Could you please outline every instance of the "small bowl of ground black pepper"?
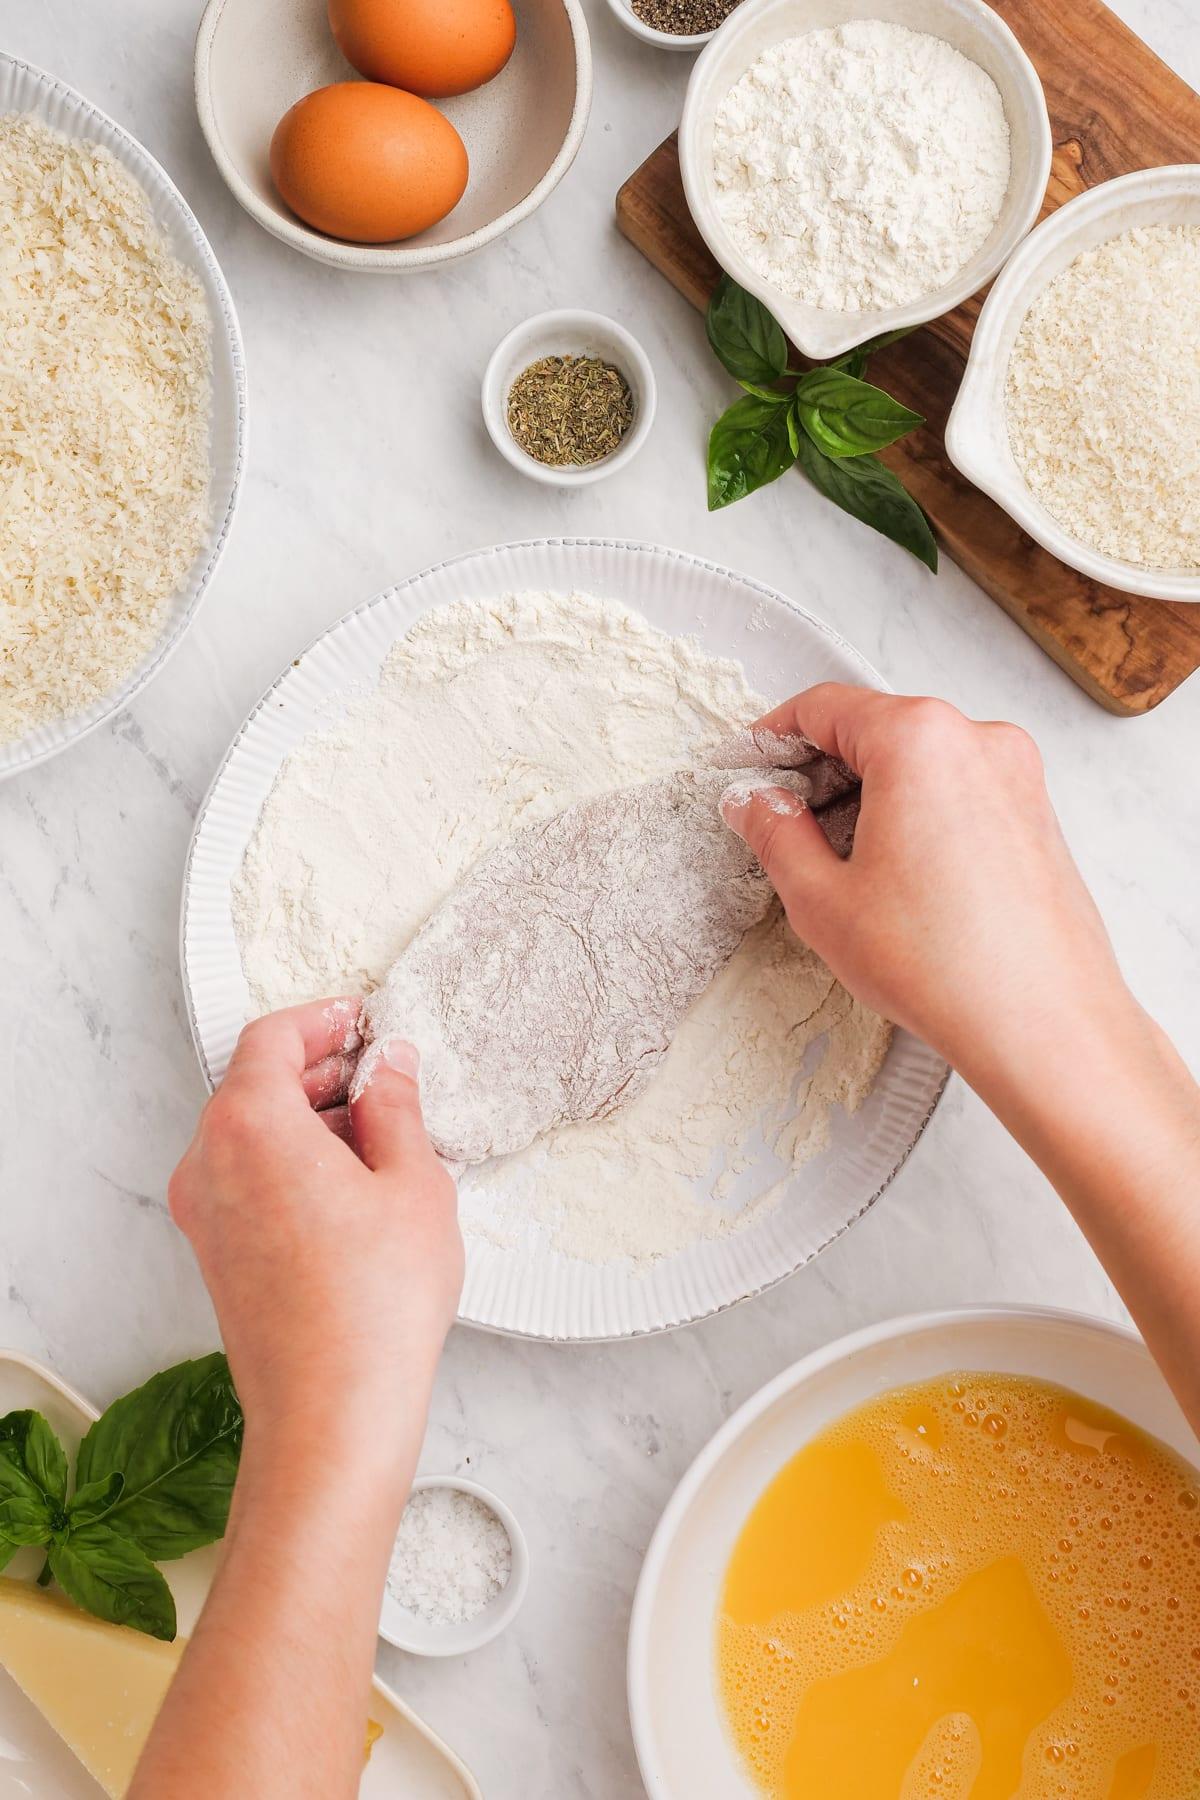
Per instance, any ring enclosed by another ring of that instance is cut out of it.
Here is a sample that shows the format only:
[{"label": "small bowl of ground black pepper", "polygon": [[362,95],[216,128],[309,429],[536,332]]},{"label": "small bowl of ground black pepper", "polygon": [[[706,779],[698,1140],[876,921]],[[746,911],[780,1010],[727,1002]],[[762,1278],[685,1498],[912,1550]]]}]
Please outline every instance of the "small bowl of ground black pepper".
[{"label": "small bowl of ground black pepper", "polygon": [[485,370],[482,393],[484,422],[494,443],[509,463],[534,479],[560,486],[581,486],[616,472],[633,458],[649,432],[656,404],[656,386],[650,361],[634,337],[616,321],[589,311],[565,310],[543,313],[513,329],[499,344]]},{"label": "small bowl of ground black pepper", "polygon": [[643,41],[666,49],[695,52],[703,48],[729,15],[741,4],[741,0],[609,0],[610,8],[625,27]]}]

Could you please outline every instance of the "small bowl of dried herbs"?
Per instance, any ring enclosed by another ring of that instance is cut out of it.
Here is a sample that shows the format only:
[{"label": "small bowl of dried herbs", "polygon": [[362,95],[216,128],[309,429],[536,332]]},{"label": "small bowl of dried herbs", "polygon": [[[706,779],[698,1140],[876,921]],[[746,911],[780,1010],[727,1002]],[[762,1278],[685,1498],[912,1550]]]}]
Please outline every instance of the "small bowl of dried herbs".
[{"label": "small bowl of dried herbs", "polygon": [[696,52],[702,49],[725,20],[740,4],[742,0],[609,0],[610,8],[629,31],[643,41],[665,49]]},{"label": "small bowl of dried herbs", "polygon": [[615,472],[633,458],[650,430],[656,403],[656,387],[651,363],[634,337],[614,320],[589,311],[563,310],[544,313],[519,325],[502,340],[489,361],[482,384],[483,415],[488,432],[503,456],[517,469],[539,481],[562,486],[581,486]]}]

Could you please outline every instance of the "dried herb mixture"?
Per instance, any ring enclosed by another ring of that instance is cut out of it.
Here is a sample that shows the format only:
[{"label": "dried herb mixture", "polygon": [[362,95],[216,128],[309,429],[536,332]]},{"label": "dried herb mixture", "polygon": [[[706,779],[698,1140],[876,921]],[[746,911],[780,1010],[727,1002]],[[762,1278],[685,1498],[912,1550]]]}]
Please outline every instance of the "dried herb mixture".
[{"label": "dried herb mixture", "polygon": [[528,366],[513,382],[507,398],[507,424],[517,444],[538,461],[551,466],[587,466],[614,453],[634,421],[635,407],[629,384],[619,369],[595,356],[546,356]]}]

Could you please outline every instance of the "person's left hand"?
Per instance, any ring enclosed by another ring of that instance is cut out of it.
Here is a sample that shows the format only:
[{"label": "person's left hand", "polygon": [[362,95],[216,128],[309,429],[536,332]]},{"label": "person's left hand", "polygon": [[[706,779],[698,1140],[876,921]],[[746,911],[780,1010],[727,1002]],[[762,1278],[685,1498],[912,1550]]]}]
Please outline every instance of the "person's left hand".
[{"label": "person's left hand", "polygon": [[243,1030],[224,1081],[207,1106],[168,1190],[171,1213],[192,1244],[215,1306],[250,1437],[295,1440],[318,1433],[333,1447],[348,1433],[368,1432],[386,1440],[385,1416],[416,1389],[427,1389],[462,1290],[463,1258],[454,1184],[429,1143],[421,1118],[415,1049],[396,1039],[358,1100],[344,1105],[356,1041],[357,1000],[336,1000],[291,1009],[259,1019]]}]

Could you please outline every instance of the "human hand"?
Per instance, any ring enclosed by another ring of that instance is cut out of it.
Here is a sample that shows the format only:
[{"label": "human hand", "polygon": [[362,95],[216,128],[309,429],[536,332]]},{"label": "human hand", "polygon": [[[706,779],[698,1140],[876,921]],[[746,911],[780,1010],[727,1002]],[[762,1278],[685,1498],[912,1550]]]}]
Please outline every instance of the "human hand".
[{"label": "human hand", "polygon": [[343,1105],[357,1041],[358,1001],[342,1000],[299,1007],[264,1017],[244,1029],[221,1085],[203,1112],[192,1144],[170,1180],[171,1214],[191,1241],[216,1310],[249,1433],[343,1440],[356,1433],[384,1443],[381,1419],[429,1385],[460,1294],[464,1264],[454,1185],[429,1143],[421,1118],[415,1049],[396,1040],[358,1101]]},{"label": "human hand", "polygon": [[980,1086],[995,1059],[1031,1057],[1041,1030],[1083,1029],[1103,1011],[1134,1011],[1100,917],[1066,847],[1046,790],[1039,752],[1025,733],[1013,725],[973,723],[944,701],[898,697],[825,683],[783,704],[760,720],[756,730],[784,736],[799,734],[843,759],[862,779],[861,809],[851,858],[844,863],[832,852],[813,814],[786,788],[741,789],[722,802],[725,819],[754,848],[784,903],[791,925],[859,1000],[922,1037]]}]

